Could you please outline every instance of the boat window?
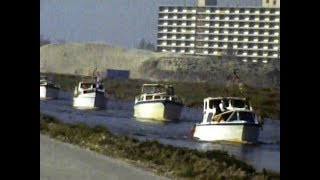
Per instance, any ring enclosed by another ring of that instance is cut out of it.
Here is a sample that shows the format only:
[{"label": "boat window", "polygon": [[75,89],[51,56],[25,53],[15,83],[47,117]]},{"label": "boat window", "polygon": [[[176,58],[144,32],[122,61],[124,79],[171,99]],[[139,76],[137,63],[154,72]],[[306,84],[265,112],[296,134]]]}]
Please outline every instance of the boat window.
[{"label": "boat window", "polygon": [[225,113],[220,116],[222,116],[222,120],[226,121],[230,116],[233,112],[231,111],[226,113]]},{"label": "boat window", "polygon": [[219,106],[220,102],[221,104],[221,99],[217,99],[219,100],[214,100],[214,106]]},{"label": "boat window", "polygon": [[146,100],[151,100],[152,98],[152,96],[146,96]]},{"label": "boat window", "polygon": [[86,89],[90,88],[91,84],[92,83],[82,83],[81,86],[81,88]]},{"label": "boat window", "polygon": [[154,96],[154,99],[160,99],[160,96]]},{"label": "boat window", "polygon": [[237,121],[238,119],[238,113],[236,111],[229,120],[230,121]]},{"label": "boat window", "polygon": [[244,108],[245,105],[245,101],[241,100],[232,100],[232,106],[236,108]]},{"label": "boat window", "polygon": [[254,115],[250,112],[239,112],[239,119],[242,120],[249,122],[254,123]]},{"label": "boat window", "polygon": [[221,101],[222,100],[219,99],[215,100],[210,100],[209,103],[209,108],[212,109],[215,107],[219,107],[219,105]]},{"label": "boat window", "polygon": [[213,109],[213,100],[209,101],[209,108],[212,109]]},{"label": "boat window", "polygon": [[228,99],[224,99],[223,101],[226,107],[229,107],[229,100]]},{"label": "boat window", "polygon": [[205,102],[205,105],[204,109],[207,109],[207,102]]}]

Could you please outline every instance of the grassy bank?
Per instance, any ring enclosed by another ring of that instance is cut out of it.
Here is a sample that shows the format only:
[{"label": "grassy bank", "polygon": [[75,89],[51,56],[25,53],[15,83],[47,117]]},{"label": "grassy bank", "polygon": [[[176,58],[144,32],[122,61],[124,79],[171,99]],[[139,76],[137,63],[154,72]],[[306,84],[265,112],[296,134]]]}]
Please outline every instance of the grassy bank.
[{"label": "grassy bank", "polygon": [[[218,87],[213,84],[209,83],[197,83],[175,82],[170,83],[175,86],[176,94],[180,96],[184,99],[186,106],[191,107],[203,107],[203,100],[205,97],[222,96],[242,96],[249,97],[254,108],[259,111],[260,115],[263,117],[267,117],[275,119],[280,119],[280,90],[275,88],[254,88],[246,86],[244,92],[241,94],[237,87]],[[108,95],[116,98],[133,101],[135,96],[139,94],[143,83],[154,83],[154,82],[139,80],[129,80],[109,79],[104,81],[104,82]],[[48,74],[55,77],[56,82],[61,85],[61,88],[65,90],[73,91],[78,82],[80,81],[81,77],[72,75],[52,74]]]},{"label": "grassy bank", "polygon": [[40,113],[40,133],[45,134],[62,141],[78,145],[85,148],[113,157],[125,159],[135,164],[145,168],[153,170],[158,174],[174,178],[193,179],[281,179],[279,174],[266,171],[258,172],[251,166],[246,163],[235,158],[222,151],[212,151],[202,152],[185,148],[174,147],[170,145],[163,145],[156,141],[142,141],[126,136],[116,136],[111,134],[106,128],[99,126],[91,128],[82,123],[74,125],[64,123],[50,116]]}]

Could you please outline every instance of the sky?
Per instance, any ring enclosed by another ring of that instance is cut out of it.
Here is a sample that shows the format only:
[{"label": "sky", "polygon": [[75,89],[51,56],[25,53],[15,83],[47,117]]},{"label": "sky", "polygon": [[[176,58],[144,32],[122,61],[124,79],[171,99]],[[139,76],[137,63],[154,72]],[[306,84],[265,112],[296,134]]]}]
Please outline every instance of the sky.
[{"label": "sky", "polygon": [[[196,0],[40,0],[40,34],[54,42],[60,41],[69,42],[87,42],[98,41],[126,48],[132,48],[136,47],[142,38],[149,42],[156,44],[157,31],[158,5],[194,5]],[[222,6],[228,6],[242,1],[242,5],[259,5],[258,0],[218,0],[218,4]]]}]

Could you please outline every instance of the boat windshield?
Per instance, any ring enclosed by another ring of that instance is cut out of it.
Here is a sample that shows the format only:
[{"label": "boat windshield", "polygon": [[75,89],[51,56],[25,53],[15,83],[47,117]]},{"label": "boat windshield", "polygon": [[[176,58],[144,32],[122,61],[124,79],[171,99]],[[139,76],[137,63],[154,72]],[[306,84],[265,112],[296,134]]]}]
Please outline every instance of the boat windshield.
[{"label": "boat windshield", "polygon": [[230,112],[224,113],[222,115],[222,119],[225,121],[227,121],[230,116],[233,112],[232,111],[228,111]]},{"label": "boat windshield", "polygon": [[228,120],[231,121],[237,121],[238,119],[237,113],[234,113],[230,119]]},{"label": "boat windshield", "polygon": [[143,86],[142,90],[142,94],[146,94],[144,93],[148,94],[157,93],[166,92],[165,87],[164,87],[160,85],[152,85],[147,86]]},{"label": "boat windshield", "polygon": [[251,112],[239,112],[239,120],[241,120],[253,123],[255,122],[255,118],[253,113]]}]

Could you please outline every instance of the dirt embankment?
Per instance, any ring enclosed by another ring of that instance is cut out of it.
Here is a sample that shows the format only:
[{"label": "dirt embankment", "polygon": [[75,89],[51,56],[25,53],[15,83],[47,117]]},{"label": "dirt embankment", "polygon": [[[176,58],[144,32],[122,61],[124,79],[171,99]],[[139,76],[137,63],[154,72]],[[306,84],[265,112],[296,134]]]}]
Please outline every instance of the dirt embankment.
[{"label": "dirt embankment", "polygon": [[245,83],[252,86],[280,86],[280,61],[270,62],[266,64],[262,63],[255,63],[243,62],[226,58],[219,59],[210,57],[182,55],[181,54],[153,52],[134,49],[126,49],[115,47],[101,43],[71,43],[69,44],[51,44],[40,47],[40,68],[41,72],[50,72],[66,74],[71,74],[86,75],[96,67],[103,73],[108,69],[113,69],[130,70],[130,78],[135,79],[141,79],[167,81],[189,81],[196,82],[205,81],[216,84],[223,84],[229,74],[232,74],[235,68],[241,80]]}]

